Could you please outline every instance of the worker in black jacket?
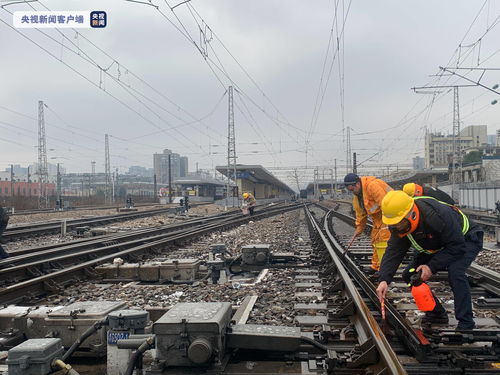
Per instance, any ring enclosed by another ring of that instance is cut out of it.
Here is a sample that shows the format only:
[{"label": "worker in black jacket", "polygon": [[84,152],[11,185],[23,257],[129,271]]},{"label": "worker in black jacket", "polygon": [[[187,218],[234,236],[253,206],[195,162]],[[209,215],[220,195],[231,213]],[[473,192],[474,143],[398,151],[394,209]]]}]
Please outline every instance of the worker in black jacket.
[{"label": "worker in black jacket", "polygon": [[429,186],[424,186],[414,183],[408,183],[403,186],[403,191],[409,195],[409,196],[414,197],[425,196],[432,197],[440,201],[453,205],[455,205],[455,202],[450,195],[443,191],[439,189]]},{"label": "worker in black jacket", "polygon": [[[2,234],[6,228],[8,224],[9,218],[8,214],[2,206],[0,206],[0,239]],[[0,243],[0,259],[6,258],[9,257],[9,253],[3,249]]]},{"label": "worker in black jacket", "polygon": [[[413,259],[403,272],[402,276],[404,281],[410,283],[412,268],[421,273],[421,280],[426,281],[437,271],[448,270],[448,280],[454,295],[455,316],[458,322],[457,329],[473,329],[475,325],[473,318],[470,288],[465,272],[482,248],[483,242],[483,231],[478,225],[469,219],[457,208],[428,197],[412,198],[402,191],[391,191],[384,198],[381,205],[383,222],[388,225],[391,232],[391,237],[379,271],[379,284],[377,288],[377,293],[380,299],[384,299],[391,281],[411,245],[416,250]],[[423,318],[422,324],[437,323],[448,323],[448,316],[445,310],[436,298],[436,307]]]}]

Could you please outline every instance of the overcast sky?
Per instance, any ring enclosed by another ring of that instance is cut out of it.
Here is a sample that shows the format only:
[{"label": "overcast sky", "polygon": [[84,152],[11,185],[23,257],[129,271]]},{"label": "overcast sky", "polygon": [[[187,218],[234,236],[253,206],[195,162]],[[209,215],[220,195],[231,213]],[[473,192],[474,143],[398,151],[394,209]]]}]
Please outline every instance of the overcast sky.
[{"label": "overcast sky", "polygon": [[[309,167],[332,168],[336,158],[339,176],[345,173],[346,150],[344,129],[351,128],[351,147],[364,165],[409,164],[414,156],[423,156],[425,128],[451,134],[453,94],[445,88],[436,95],[415,93],[409,88],[422,85],[468,83],[457,77],[436,77],[440,66],[483,67],[500,67],[500,3],[496,1],[444,0],[436,1],[296,0],[194,0],[171,9],[181,1],[146,0],[141,4],[123,0],[45,0],[26,4],[9,5],[0,10],[0,166],[2,170],[12,163],[25,165],[37,160],[37,124],[38,100],[44,100],[49,162],[62,162],[69,172],[89,172],[94,159],[97,172],[104,170],[104,133],[110,134],[111,165],[124,172],[132,165],[153,166],[152,154],[167,148],[189,157],[191,172],[197,167],[209,169],[226,163],[228,108],[227,86],[234,85],[234,113],[238,162],[244,164],[261,164],[291,184],[289,167]],[[14,29],[11,12],[34,9],[39,10],[105,10],[108,16],[108,25],[105,29],[43,30]],[[499,96],[480,87],[461,88],[460,96],[462,127],[486,123],[490,135],[500,128],[499,105],[489,104]],[[500,74],[490,70],[480,82],[490,87],[500,81]],[[460,69],[459,73],[476,80],[480,73]],[[312,171],[298,170],[302,180],[311,179]]]}]

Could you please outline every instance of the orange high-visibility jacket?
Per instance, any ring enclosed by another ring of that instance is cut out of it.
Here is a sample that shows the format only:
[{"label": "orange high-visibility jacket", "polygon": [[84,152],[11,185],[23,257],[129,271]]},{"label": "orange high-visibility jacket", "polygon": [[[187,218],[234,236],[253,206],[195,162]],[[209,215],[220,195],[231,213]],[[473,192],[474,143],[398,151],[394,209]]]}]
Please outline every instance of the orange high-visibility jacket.
[{"label": "orange high-visibility jacket", "polygon": [[383,241],[388,241],[390,237],[390,233],[386,225],[382,221],[381,203],[383,198],[389,191],[393,190],[386,182],[373,176],[365,176],[360,177],[361,181],[362,195],[364,206],[364,210],[360,205],[357,194],[353,196],[353,205],[356,215],[356,232],[361,233],[365,229],[369,215],[371,216],[373,223],[373,229],[371,233],[371,239],[372,243]]}]

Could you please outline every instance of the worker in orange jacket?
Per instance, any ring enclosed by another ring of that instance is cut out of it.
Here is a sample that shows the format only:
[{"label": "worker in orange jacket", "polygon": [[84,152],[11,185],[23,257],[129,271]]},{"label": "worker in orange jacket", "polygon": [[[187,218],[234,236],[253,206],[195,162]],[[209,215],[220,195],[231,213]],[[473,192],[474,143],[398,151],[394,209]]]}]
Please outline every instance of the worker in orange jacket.
[{"label": "worker in orange jacket", "polygon": [[344,179],[344,184],[347,190],[353,192],[353,205],[356,216],[356,228],[350,243],[362,234],[367,224],[368,216],[372,219],[373,228],[371,232],[371,242],[373,249],[372,262],[371,267],[373,273],[379,270],[381,261],[387,247],[387,242],[391,236],[388,227],[382,221],[381,203],[384,197],[389,191],[393,190],[386,182],[373,176],[366,176],[360,177],[353,173],[348,173]]}]

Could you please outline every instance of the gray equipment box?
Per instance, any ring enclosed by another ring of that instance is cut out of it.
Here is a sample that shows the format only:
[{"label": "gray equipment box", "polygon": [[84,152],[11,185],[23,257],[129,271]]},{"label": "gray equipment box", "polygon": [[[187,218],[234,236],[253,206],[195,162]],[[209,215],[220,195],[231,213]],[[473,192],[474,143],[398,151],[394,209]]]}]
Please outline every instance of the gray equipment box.
[{"label": "gray equipment box", "polygon": [[256,244],[252,245],[245,246],[241,248],[242,264],[247,265],[263,265],[268,263],[270,258],[270,245],[266,244]]},{"label": "gray equipment box", "polygon": [[159,276],[160,262],[151,262],[149,263],[141,264],[139,267],[139,280],[145,282],[156,282],[159,280]]},{"label": "gray equipment box", "polygon": [[199,269],[200,263],[199,259],[193,259],[187,258],[189,259],[167,260],[160,264],[160,280],[165,281],[184,281],[195,280]]},{"label": "gray equipment box", "polygon": [[[92,324],[105,318],[113,311],[126,308],[126,303],[119,301],[86,301],[84,302],[77,302],[62,308],[49,314],[45,321],[47,327],[47,331],[56,337],[61,337],[64,347],[70,347]],[[107,340],[107,330],[102,328],[87,339],[82,343],[79,349],[89,350],[93,355],[102,356],[106,354]]]},{"label": "gray equipment box", "polygon": [[147,325],[149,321],[149,312],[142,310],[124,309],[126,310],[117,310],[110,313],[108,317],[109,324],[109,328],[113,330],[131,330],[129,329],[138,330],[143,330]]},{"label": "gray equipment box", "polygon": [[225,334],[231,318],[231,303],[225,302],[207,303],[178,303],[153,324],[153,332],[156,336],[156,361],[165,361],[168,366],[199,366],[211,363],[220,364],[223,358],[225,350]]},{"label": "gray equipment box", "polygon": [[62,341],[58,338],[46,338],[44,339],[30,339],[9,350],[7,362],[9,375],[45,375],[51,373],[51,364],[53,360],[61,356],[63,352]]},{"label": "gray equipment box", "polygon": [[301,331],[300,327],[273,326],[249,324],[238,324],[232,326],[230,332],[227,337],[227,345],[229,348],[250,349],[274,351],[297,351],[301,343]]},{"label": "gray equipment box", "polygon": [[12,305],[0,310],[0,331],[5,331],[12,328],[19,329],[28,339],[33,338],[45,337],[47,334],[47,330],[45,324],[45,320],[48,314],[64,307],[62,306],[14,306]]}]

